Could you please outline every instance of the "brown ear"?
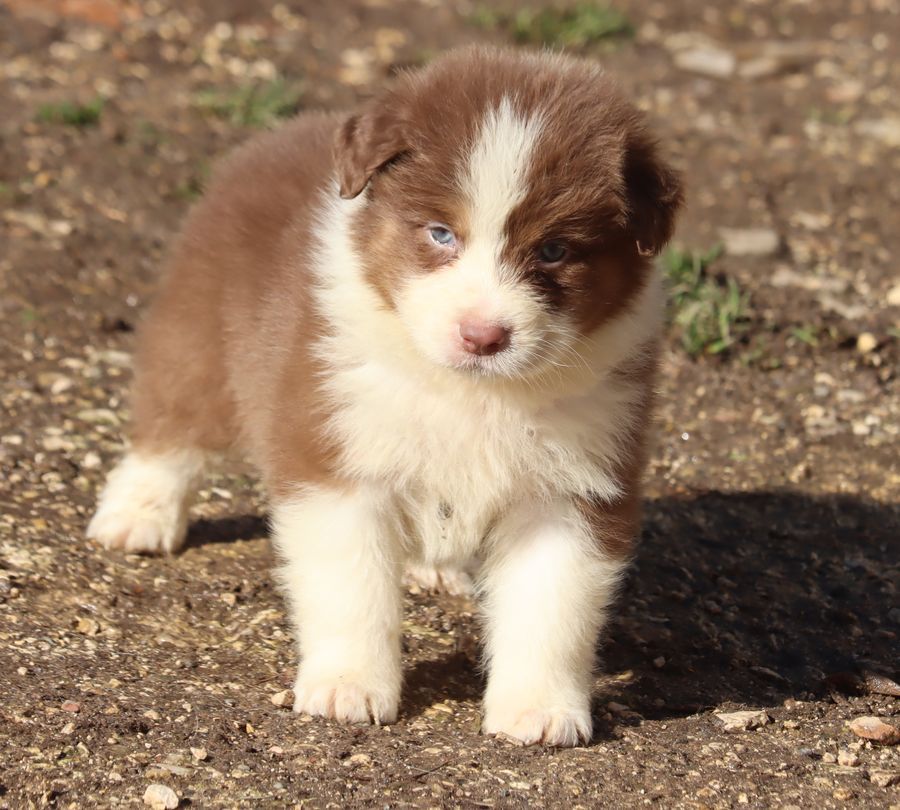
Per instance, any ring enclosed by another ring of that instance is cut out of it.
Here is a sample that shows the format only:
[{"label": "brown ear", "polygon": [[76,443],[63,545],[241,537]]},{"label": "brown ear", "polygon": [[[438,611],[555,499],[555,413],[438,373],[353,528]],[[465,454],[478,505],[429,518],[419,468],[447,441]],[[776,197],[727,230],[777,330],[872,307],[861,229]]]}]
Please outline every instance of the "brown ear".
[{"label": "brown ear", "polygon": [[386,110],[369,109],[346,120],[339,129],[334,146],[335,163],[340,187],[340,197],[350,199],[359,195],[368,183],[374,173],[390,161],[408,149],[402,124]]},{"label": "brown ear", "polygon": [[629,209],[628,228],[636,241],[638,250],[644,255],[655,255],[659,253],[671,237],[674,230],[676,215],[684,200],[681,174],[667,164],[659,154],[657,144],[648,136],[641,134],[628,145],[624,170]]}]

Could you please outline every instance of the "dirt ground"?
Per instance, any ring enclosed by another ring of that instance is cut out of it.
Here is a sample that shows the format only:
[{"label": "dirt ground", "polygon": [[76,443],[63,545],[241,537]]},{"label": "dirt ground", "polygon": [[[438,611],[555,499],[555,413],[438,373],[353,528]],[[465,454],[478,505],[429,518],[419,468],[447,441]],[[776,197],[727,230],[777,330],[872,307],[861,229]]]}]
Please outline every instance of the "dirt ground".
[{"label": "dirt ground", "polygon": [[[386,728],[343,727],[294,715],[269,699],[291,684],[295,663],[283,602],[273,587],[263,493],[242,468],[224,469],[202,492],[188,550],[167,560],[104,553],[84,541],[84,527],[103,476],[121,450],[133,335],[165,248],[215,158],[255,130],[239,89],[284,76],[273,105],[338,108],[365,97],[389,75],[457,43],[513,39],[515,25],[472,4],[434,0],[202,0],[6,0],[0,10],[0,808],[140,806],[148,784],[168,784],[186,807],[781,807],[900,807],[900,750],[856,737],[847,722],[871,714],[898,725],[900,502],[898,362],[900,335],[900,6],[896,0],[621,2],[632,34],[577,48],[603,61],[653,119],[689,181],[689,204],[675,241],[691,252],[726,245],[714,271],[735,280],[750,298],[739,344],[726,354],[690,356],[673,332],[665,358],[657,447],[648,475],[647,519],[639,554],[600,653],[593,744],[572,750],[521,748],[479,735],[478,610],[466,599],[412,593],[407,603],[405,696],[399,722]],[[728,732],[716,713],[764,709],[763,726]]]}]

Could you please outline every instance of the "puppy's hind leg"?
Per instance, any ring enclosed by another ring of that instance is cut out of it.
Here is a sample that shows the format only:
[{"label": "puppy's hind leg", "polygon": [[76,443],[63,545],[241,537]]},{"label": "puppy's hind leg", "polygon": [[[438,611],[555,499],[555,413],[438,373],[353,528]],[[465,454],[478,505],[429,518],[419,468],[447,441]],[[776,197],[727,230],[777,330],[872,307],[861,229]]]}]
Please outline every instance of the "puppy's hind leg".
[{"label": "puppy's hind leg", "polygon": [[[234,441],[235,409],[228,389],[218,322],[201,308],[207,297],[173,284],[181,276],[174,272],[142,326],[137,346],[132,403],[131,448],[110,475],[86,534],[106,548],[145,553],[173,553],[183,545],[187,530],[187,512],[209,456],[226,451]],[[189,263],[175,268],[188,274]]]},{"label": "puppy's hind leg", "polygon": [[97,510],[88,527],[87,536],[108,548],[140,553],[172,553],[182,548],[187,532],[187,515],[190,501],[203,470],[204,453],[191,449],[148,452],[137,449],[128,453],[111,473],[101,494]]}]

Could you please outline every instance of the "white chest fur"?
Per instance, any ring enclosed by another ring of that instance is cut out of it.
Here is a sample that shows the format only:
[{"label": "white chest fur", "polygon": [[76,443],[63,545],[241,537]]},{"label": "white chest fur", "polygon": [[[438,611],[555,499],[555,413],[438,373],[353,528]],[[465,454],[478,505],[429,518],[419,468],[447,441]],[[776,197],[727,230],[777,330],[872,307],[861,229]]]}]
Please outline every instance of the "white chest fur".
[{"label": "white chest fur", "polygon": [[344,471],[353,477],[389,487],[412,525],[423,556],[432,561],[471,556],[492,522],[507,505],[525,497],[549,497],[563,493],[615,495],[618,487],[610,471],[617,460],[618,439],[629,419],[639,392],[605,378],[580,394],[545,400],[540,406],[533,399],[499,395],[490,385],[476,381],[419,380],[394,367],[370,362],[353,369],[337,371],[330,385],[343,403],[336,412],[331,425],[341,445]]}]

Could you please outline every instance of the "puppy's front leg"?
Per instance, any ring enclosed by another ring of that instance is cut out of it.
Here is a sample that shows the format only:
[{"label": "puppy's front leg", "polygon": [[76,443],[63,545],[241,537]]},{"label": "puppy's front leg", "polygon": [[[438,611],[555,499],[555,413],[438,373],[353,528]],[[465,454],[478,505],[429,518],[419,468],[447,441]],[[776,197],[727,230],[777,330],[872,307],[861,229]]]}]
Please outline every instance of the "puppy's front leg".
[{"label": "puppy's front leg", "polygon": [[488,683],[484,703],[484,732],[503,733],[529,744],[570,746],[589,741],[592,733],[590,703],[596,640],[624,564],[605,553],[592,537],[591,526],[573,502],[563,501],[520,506],[498,526],[483,578],[487,624]]},{"label": "puppy's front leg", "polygon": [[274,508],[274,542],[285,561],[281,574],[299,643],[301,657],[295,688],[295,711],[355,723],[367,722],[388,723],[396,720],[401,686],[400,640],[402,611],[400,543],[386,497],[367,488],[343,489],[313,489]]}]

